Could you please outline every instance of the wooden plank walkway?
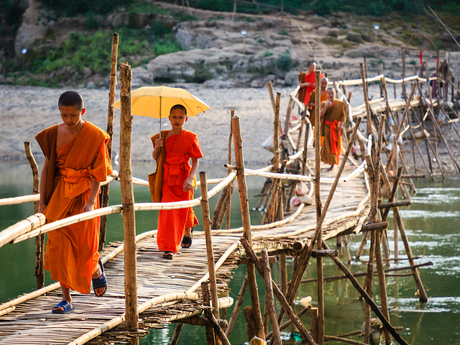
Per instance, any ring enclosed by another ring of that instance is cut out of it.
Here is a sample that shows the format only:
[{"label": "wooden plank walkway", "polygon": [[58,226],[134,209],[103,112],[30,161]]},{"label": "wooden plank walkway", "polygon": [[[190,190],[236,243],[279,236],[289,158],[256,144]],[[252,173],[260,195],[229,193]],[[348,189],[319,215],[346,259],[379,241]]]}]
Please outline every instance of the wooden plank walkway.
[{"label": "wooden plank walkway", "polygon": [[[15,310],[0,317],[0,344],[68,344],[86,333],[123,313],[125,304],[124,297],[123,251],[105,264],[109,292],[99,298],[94,295],[72,294],[75,311],[65,315],[56,315],[51,313],[51,309],[60,299],[60,289],[48,293],[16,306]],[[184,250],[171,261],[162,258],[162,253],[158,251],[155,237],[147,237],[137,243],[138,306],[155,297],[184,292],[201,292],[199,281],[207,274],[206,246],[203,233],[194,233],[193,247]],[[355,226],[366,218],[369,208],[369,192],[364,172],[350,181],[339,183],[323,226],[325,239],[333,238],[343,231]],[[296,240],[307,242],[313,235],[316,224],[316,216],[315,205],[305,206],[299,216],[292,222],[265,230],[253,230],[254,249],[258,252],[265,247],[271,252],[290,248]],[[179,300],[162,307],[156,305],[140,315],[141,320],[140,327],[161,327],[165,323],[188,316],[184,312],[199,314],[203,310],[200,301]],[[235,245],[230,255],[217,271],[219,293],[226,291],[233,271],[244,252],[241,246]],[[215,259],[219,260],[224,253],[242,237],[242,229],[229,231],[217,230],[213,232],[213,243]],[[89,342],[89,344],[98,344],[105,343],[112,337],[120,337],[125,331],[122,325]],[[332,183],[321,183],[321,199],[324,206]],[[342,176],[348,175],[357,167],[349,159]],[[308,154],[310,167],[314,167],[314,151],[309,147]],[[335,173],[326,172],[327,166],[321,165],[322,177],[334,177]],[[103,251],[102,256],[113,250],[117,244],[113,244]]]}]

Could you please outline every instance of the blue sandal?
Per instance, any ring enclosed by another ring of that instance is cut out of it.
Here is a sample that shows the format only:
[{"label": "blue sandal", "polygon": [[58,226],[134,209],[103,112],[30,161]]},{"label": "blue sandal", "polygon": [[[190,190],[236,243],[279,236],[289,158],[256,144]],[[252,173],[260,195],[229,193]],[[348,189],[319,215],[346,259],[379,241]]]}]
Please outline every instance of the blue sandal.
[{"label": "blue sandal", "polygon": [[[100,258],[98,264],[100,265],[102,272],[101,276],[98,278],[94,279],[92,278],[93,289],[97,297],[101,297],[107,292],[108,286],[106,278],[104,274],[104,268],[101,260]],[[101,294],[98,295],[96,292],[96,289],[103,288],[105,287],[105,291]]]},{"label": "blue sandal", "polygon": [[[52,311],[53,314],[65,314],[74,311],[75,309],[68,301],[64,300],[63,300],[55,306]],[[63,310],[53,310],[59,308],[61,307],[65,309]]]}]

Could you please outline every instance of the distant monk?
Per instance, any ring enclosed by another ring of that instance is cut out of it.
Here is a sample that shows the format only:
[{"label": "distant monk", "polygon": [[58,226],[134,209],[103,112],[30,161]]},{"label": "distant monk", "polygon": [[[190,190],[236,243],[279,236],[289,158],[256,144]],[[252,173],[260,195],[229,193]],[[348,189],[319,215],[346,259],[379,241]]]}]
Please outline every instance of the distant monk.
[{"label": "distant monk", "polygon": [[[306,105],[308,104],[310,98],[310,94],[315,88],[315,82],[316,82],[315,78],[316,62],[310,61],[307,65],[307,72],[301,72],[298,76],[299,84],[300,88],[298,92],[298,99]],[[323,76],[321,72],[320,78],[324,78],[324,74]]]},{"label": "distant monk", "polygon": [[331,86],[327,90],[327,101],[321,103],[321,128],[322,136],[324,136],[324,142],[321,151],[321,161],[332,166],[327,171],[332,171],[335,164],[339,164],[339,160],[341,152],[342,140],[341,132],[343,128],[343,124],[346,120],[345,103],[336,99],[335,98],[335,91]]},{"label": "distant monk", "polygon": [[[314,127],[316,123],[315,121],[316,117],[315,102],[315,97],[316,91],[315,89],[310,93],[310,98],[308,103],[310,115],[310,121],[313,127]],[[320,86],[321,87],[320,92],[320,104],[328,99],[326,90],[328,85],[328,79],[324,77],[324,78],[321,79]]]},{"label": "distant monk", "polygon": [[[48,223],[99,208],[98,196],[100,183],[106,181],[107,175],[113,173],[106,146],[109,137],[105,132],[89,122],[81,120],[85,112],[82,96],[76,91],[68,91],[59,96],[58,108],[63,122],[44,130],[35,136],[45,156],[45,161],[41,176],[39,212],[44,214]],[[90,294],[91,279],[96,296],[101,296],[107,291],[107,283],[98,251],[99,239],[99,218],[94,218],[89,220],[66,226],[48,233],[48,241],[46,245],[44,268],[50,271],[51,278],[60,282],[64,299],[52,309],[52,313],[63,314],[74,310],[70,290]]]}]

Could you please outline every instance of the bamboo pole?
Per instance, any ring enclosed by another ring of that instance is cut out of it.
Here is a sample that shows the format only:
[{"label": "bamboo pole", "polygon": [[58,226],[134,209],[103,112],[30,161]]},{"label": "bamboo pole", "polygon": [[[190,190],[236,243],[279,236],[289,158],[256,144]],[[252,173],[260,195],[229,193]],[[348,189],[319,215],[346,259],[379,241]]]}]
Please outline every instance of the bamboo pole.
[{"label": "bamboo pole", "polygon": [[[320,193],[320,165],[321,161],[320,144],[320,106],[316,106],[315,109],[315,184],[315,201],[317,230],[319,229],[316,243],[317,249],[321,249],[322,243],[322,228],[320,223],[322,208]],[[322,257],[318,257],[316,261],[316,265],[318,281],[317,289],[318,293],[318,299],[317,303],[318,313],[318,344],[323,345],[324,343],[324,292],[323,269],[323,262]],[[320,80],[321,72],[316,70],[315,75],[315,104],[320,105]]]},{"label": "bamboo pole", "polygon": [[275,107],[274,128],[274,158],[273,169],[276,173],[279,169],[280,160],[279,139],[279,132],[280,120],[279,122],[280,105],[281,93],[277,92]]},{"label": "bamboo pole", "polygon": [[[210,304],[209,300],[210,300],[208,284],[207,282],[203,282],[201,283],[202,293],[203,305],[206,307],[204,311],[205,316],[209,319],[209,318],[212,314],[212,313],[209,308]],[[214,345],[216,340],[213,328],[207,325],[206,330],[206,336],[207,344],[210,345]]]},{"label": "bamboo pole", "polygon": [[[314,345],[316,344],[309,333],[305,328],[301,321],[293,311],[289,303],[286,298],[281,292],[279,288],[275,282],[272,282],[273,291],[279,302],[281,306],[288,316],[293,322],[299,331],[302,336],[304,340],[308,341],[310,344]],[[240,241],[244,248],[247,256],[251,258],[260,275],[263,276],[263,270],[262,263],[258,259],[256,255],[250,246],[249,242],[244,237],[240,239]]]},{"label": "bamboo pole", "polygon": [[280,289],[284,296],[285,294],[286,296],[287,288],[287,258],[286,253],[280,253],[279,256],[280,279]]},{"label": "bamboo pole", "polygon": [[367,122],[367,135],[370,135],[372,132],[372,127],[370,110],[368,100],[368,95],[367,90],[364,73],[363,66],[362,62],[361,64],[360,62],[360,70],[362,82],[364,99],[365,101],[366,110]]},{"label": "bamboo pole", "polygon": [[218,305],[217,286],[215,269],[214,260],[214,255],[212,242],[211,227],[209,216],[209,204],[207,191],[206,174],[205,172],[200,172],[201,203],[202,207],[203,217],[203,224],[205,235],[207,256],[211,295],[211,298],[214,316],[219,320],[219,310]]},{"label": "bamboo pole", "polygon": [[174,333],[172,337],[169,345],[177,345],[177,344],[179,340],[180,334],[183,328],[184,324],[182,323],[178,323],[176,326]]},{"label": "bamboo pole", "polygon": [[124,242],[125,242],[124,253],[124,279],[125,295],[126,325],[128,329],[136,330],[138,327],[137,285],[137,269],[136,246],[135,238],[136,236],[136,230],[134,204],[134,195],[132,181],[131,154],[132,126],[133,118],[132,114],[131,91],[131,84],[132,76],[131,67],[126,63],[120,63],[120,92],[121,106],[120,129],[120,173],[122,177],[120,182],[123,210]]},{"label": "bamboo pole", "polygon": [[[251,227],[248,198],[247,193],[247,187],[244,172],[244,158],[240,128],[239,117],[233,116],[232,121],[236,168],[237,172],[238,186],[243,227],[243,235],[247,240],[252,245]],[[263,329],[263,322],[260,309],[260,305],[258,295],[254,264],[247,264],[248,278],[248,283],[251,295],[251,302],[253,309],[252,313],[253,313],[256,325],[257,334],[261,339],[265,339],[265,335]]]},{"label": "bamboo pole", "polygon": [[308,123],[305,119],[306,123],[305,128],[305,134],[303,151],[302,158],[302,166],[301,173],[302,175],[306,175],[307,171],[307,161],[308,147],[308,143],[309,135],[311,124],[308,120]]},{"label": "bamboo pole", "polygon": [[[379,284],[379,288],[381,304],[382,312],[386,319],[390,320],[388,305],[385,275],[381,251],[381,240],[383,233],[382,229],[376,232],[375,255],[376,259],[378,276]],[[391,339],[390,334],[387,329],[384,329],[385,341],[387,345],[391,344]]]},{"label": "bamboo pole", "polygon": [[[228,203],[226,219],[226,229],[230,229],[231,219],[231,201],[234,190],[234,184],[232,183],[227,187],[228,191]],[[228,144],[228,164],[232,164],[232,133],[233,135],[232,128],[232,123],[231,119],[234,115],[234,110],[232,109],[230,113],[231,117],[230,118],[230,130]],[[231,169],[228,169],[227,172],[229,174],[231,173]]]},{"label": "bamboo pole", "polygon": [[282,344],[279,327],[277,320],[276,313],[275,304],[273,296],[273,291],[271,273],[267,250],[264,248],[261,253],[262,260],[263,264],[263,270],[265,282],[266,290],[266,304],[268,308],[270,318],[274,337],[273,343],[278,345]]},{"label": "bamboo pole", "polygon": [[226,332],[227,337],[229,337],[231,333],[237,318],[238,314],[239,311],[243,303],[244,299],[244,295],[246,291],[248,284],[248,276],[247,273],[245,277],[243,280],[236,302],[229,320],[228,325]]},{"label": "bamboo pole", "polygon": [[[44,255],[45,239],[45,235],[40,235],[35,238],[35,267],[34,274],[36,278],[36,289],[40,289],[44,287],[45,282],[44,267]],[[33,180],[33,194],[38,196],[39,192],[39,173],[38,166],[32,152],[31,148],[30,141],[25,141],[24,143],[26,155],[32,170]],[[37,214],[39,210],[39,202],[35,200],[34,205],[34,214]]]},{"label": "bamboo pole", "polygon": [[294,101],[293,101],[292,97],[290,97],[286,114],[284,125],[284,133],[287,137],[287,135],[289,131],[291,114],[293,105],[294,105]]},{"label": "bamboo pole", "polygon": [[[110,78],[108,110],[107,133],[110,138],[107,144],[108,156],[109,161],[111,161],[112,155],[112,148],[113,126],[114,116],[113,103],[115,102],[116,84],[117,57],[118,51],[118,45],[119,35],[115,32],[112,37],[112,48],[111,63]],[[99,252],[103,250],[106,238],[106,234],[107,216],[102,216],[100,219],[99,250]],[[108,184],[101,187],[101,191],[100,208],[107,207],[109,203],[109,191],[110,185]]]}]

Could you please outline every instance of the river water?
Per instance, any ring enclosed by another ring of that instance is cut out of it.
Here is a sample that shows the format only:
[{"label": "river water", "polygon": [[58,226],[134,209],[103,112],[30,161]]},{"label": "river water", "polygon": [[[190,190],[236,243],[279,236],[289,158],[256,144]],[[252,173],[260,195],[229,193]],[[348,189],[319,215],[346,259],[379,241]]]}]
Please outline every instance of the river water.
[{"label": "river water", "polygon": [[[420,275],[429,298],[428,303],[421,304],[415,294],[417,289],[413,277],[387,277],[387,292],[389,301],[391,325],[403,327],[400,333],[408,343],[420,345],[431,344],[460,344],[460,273],[460,177],[449,177],[445,181],[424,179],[416,182],[418,193],[412,197],[412,206],[400,209],[414,256],[420,256],[416,263],[432,262],[433,266],[420,267]],[[34,268],[34,239],[0,248],[0,303],[34,290],[35,285]],[[359,330],[363,322],[364,303],[359,301],[357,291],[345,280],[325,283],[325,331],[328,336]],[[25,162],[0,162],[0,198],[31,194],[32,182],[30,167]],[[33,213],[33,204],[0,207],[0,229],[4,229]],[[179,344],[196,345],[206,343],[204,329],[194,326],[184,325]],[[175,325],[152,331],[141,340],[140,344],[169,344]],[[151,211],[136,213],[137,233],[156,228],[156,213]],[[122,219],[116,214],[108,217],[108,241],[123,240]],[[246,328],[241,310],[229,342],[235,345],[247,343]],[[298,301],[303,297],[311,295],[313,306],[317,300],[316,283],[309,283],[302,286],[297,297],[295,309],[299,311],[303,308]],[[231,295],[235,300],[246,271],[241,267],[235,273],[230,285]],[[251,177],[248,181],[251,209],[258,202],[251,196],[260,192],[263,180]],[[367,247],[359,261],[355,259],[349,266],[353,272],[366,271]],[[133,165],[133,175],[144,179],[153,167],[146,163]],[[227,170],[214,166],[202,166],[199,170],[206,171],[209,178],[223,176]],[[147,187],[136,186],[135,191],[136,202],[149,202],[150,198]],[[239,201],[236,197],[232,202],[232,227],[240,226]],[[324,276],[342,274],[330,260],[324,259]],[[110,191],[111,204],[120,203],[120,189],[115,183]],[[357,252],[361,239],[358,235],[350,245],[352,255]],[[303,278],[315,278],[315,265],[310,265]],[[252,224],[260,223],[261,215],[256,211],[251,211]],[[298,343],[287,333],[283,333],[285,345]],[[261,300],[264,296],[264,282],[259,276],[258,281]],[[393,225],[390,211],[390,248],[393,248]],[[391,264],[391,268],[408,266],[407,260]],[[273,273],[275,280],[279,281],[278,265],[274,264]],[[403,244],[399,241],[399,258],[405,257]],[[374,299],[379,303],[377,282],[374,286]],[[309,316],[305,315],[302,319],[309,329]],[[244,306],[248,305],[249,295],[247,291]],[[343,248],[340,252],[340,258],[345,262]],[[292,260],[288,260],[289,271],[292,271]],[[46,284],[52,283],[48,274]],[[335,247],[335,240],[328,244]],[[362,284],[364,278],[357,278]],[[359,336],[355,340],[364,341]],[[199,221],[201,216],[197,210]]]}]

